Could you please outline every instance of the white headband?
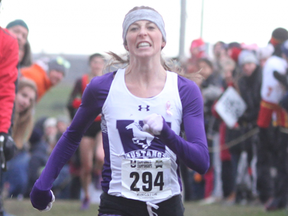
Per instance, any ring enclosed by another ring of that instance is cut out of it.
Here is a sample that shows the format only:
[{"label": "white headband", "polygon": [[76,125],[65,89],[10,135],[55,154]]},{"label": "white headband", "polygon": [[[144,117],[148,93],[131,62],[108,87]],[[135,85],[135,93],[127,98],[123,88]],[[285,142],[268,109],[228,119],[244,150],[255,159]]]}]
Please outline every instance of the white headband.
[{"label": "white headband", "polygon": [[164,40],[166,43],[166,38],[165,25],[162,16],[157,12],[153,10],[147,9],[141,9],[133,11],[126,15],[122,25],[123,31],[122,38],[123,36],[123,41],[125,44],[125,41],[128,29],[130,25],[137,21],[142,20],[147,20],[152,22],[155,23],[161,32]]}]

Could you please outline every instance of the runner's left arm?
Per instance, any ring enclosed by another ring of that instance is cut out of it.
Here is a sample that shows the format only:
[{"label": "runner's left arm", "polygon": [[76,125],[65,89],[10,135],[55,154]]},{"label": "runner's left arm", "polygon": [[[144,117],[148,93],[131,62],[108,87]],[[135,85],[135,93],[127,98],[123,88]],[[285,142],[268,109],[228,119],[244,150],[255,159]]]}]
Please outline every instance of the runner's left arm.
[{"label": "runner's left arm", "polygon": [[208,169],[210,165],[209,154],[206,135],[204,125],[203,102],[202,96],[199,87],[193,82],[189,80],[183,78],[179,78],[179,91],[183,109],[183,115],[182,119],[187,140],[184,139],[175,133],[168,125],[164,120],[163,123],[163,128],[160,135],[160,139],[190,168],[196,171],[201,174],[204,174]]}]

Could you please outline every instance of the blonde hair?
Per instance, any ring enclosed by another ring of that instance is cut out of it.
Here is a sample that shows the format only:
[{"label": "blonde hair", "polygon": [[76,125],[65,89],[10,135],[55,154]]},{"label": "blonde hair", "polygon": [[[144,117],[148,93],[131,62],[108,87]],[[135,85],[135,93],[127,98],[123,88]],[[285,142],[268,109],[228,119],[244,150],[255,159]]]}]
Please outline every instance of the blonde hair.
[{"label": "blonde hair", "polygon": [[37,97],[37,88],[35,82],[29,79],[21,77],[19,80],[18,87],[18,92],[22,90],[23,88],[28,87],[34,90],[35,92],[35,98],[32,102],[28,108],[20,113],[15,112],[14,120],[13,123],[12,136],[15,142],[18,149],[22,149],[24,145],[25,142],[27,142],[32,132],[33,126],[33,111]]}]

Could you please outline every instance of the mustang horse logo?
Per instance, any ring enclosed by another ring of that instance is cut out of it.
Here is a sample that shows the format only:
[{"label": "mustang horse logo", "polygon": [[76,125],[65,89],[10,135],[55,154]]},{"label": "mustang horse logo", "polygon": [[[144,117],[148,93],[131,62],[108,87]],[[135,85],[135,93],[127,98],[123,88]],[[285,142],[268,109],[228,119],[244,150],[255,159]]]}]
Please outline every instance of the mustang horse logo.
[{"label": "mustang horse logo", "polygon": [[151,145],[151,141],[155,138],[152,135],[146,132],[143,132],[143,128],[142,127],[139,123],[140,122],[135,121],[130,124],[126,126],[126,128],[127,130],[132,129],[133,135],[133,136],[132,140],[134,144],[139,145],[145,150]]}]

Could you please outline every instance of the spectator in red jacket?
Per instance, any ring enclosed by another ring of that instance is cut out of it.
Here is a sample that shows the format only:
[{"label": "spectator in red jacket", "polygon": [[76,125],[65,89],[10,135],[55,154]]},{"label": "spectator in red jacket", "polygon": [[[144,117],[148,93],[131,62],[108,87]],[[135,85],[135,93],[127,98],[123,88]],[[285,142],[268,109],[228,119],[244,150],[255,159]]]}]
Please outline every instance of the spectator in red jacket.
[{"label": "spectator in red jacket", "polygon": [[18,53],[18,46],[17,41],[7,30],[0,27],[0,51],[1,49],[0,56],[0,104],[1,102],[0,111],[0,134],[5,136],[6,138],[10,131],[11,122],[11,118],[13,110],[15,96],[16,88],[17,75]]},{"label": "spectator in red jacket", "polygon": [[[11,128],[12,116],[14,104],[16,88],[17,76],[18,72],[17,68],[18,60],[18,44],[16,38],[9,33],[9,31],[0,27],[0,105],[1,103],[0,110],[0,135],[4,137],[4,146],[8,139],[11,134]],[[0,202],[0,214],[2,215],[4,214],[3,209],[3,204],[4,203]],[[0,193],[1,197],[2,189],[2,185],[0,188]],[[0,0],[0,5],[2,1]]]}]

